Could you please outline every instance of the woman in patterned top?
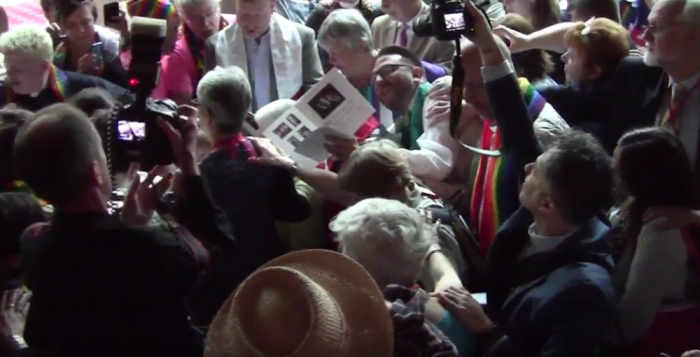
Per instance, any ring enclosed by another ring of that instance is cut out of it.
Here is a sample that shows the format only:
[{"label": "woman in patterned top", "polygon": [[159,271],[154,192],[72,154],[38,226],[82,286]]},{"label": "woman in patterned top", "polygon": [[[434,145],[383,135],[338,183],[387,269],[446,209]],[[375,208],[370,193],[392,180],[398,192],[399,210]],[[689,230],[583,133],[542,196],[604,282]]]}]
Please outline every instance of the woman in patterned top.
[{"label": "woman in patterned top", "polygon": [[71,71],[101,77],[124,88],[128,88],[128,73],[123,67],[118,56],[105,49],[105,44],[101,42],[100,38],[95,29],[95,22],[97,18],[97,13],[94,2],[88,0],[67,0],[56,3],[55,12],[56,20],[65,34],[65,40],[55,48],[54,64],[57,68],[67,71]]}]

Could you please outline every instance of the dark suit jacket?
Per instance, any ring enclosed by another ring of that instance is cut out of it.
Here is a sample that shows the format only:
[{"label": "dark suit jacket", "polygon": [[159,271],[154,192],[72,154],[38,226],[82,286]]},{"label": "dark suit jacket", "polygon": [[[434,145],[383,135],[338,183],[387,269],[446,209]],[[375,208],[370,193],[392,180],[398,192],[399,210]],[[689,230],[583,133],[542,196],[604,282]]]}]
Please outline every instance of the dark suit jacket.
[{"label": "dark suit jacket", "polygon": [[615,73],[608,78],[602,78],[575,88],[571,86],[556,86],[538,87],[537,89],[555,109],[571,126],[578,127],[591,132],[599,138],[606,149],[612,153],[620,137],[629,130],[636,128],[653,125],[663,99],[668,82],[661,68],[645,66],[641,57],[627,57],[619,64]]},{"label": "dark suit jacket", "polygon": [[498,323],[505,335],[504,339],[489,352],[486,356],[537,356],[586,357],[595,356],[600,345],[604,339],[606,328],[613,313],[614,297],[610,274],[613,266],[606,237],[610,229],[596,217],[592,218],[551,252],[535,254],[518,262],[518,257],[529,240],[528,227],[534,222],[531,214],[522,207],[501,226],[488,254],[486,266],[488,311],[498,318]]}]

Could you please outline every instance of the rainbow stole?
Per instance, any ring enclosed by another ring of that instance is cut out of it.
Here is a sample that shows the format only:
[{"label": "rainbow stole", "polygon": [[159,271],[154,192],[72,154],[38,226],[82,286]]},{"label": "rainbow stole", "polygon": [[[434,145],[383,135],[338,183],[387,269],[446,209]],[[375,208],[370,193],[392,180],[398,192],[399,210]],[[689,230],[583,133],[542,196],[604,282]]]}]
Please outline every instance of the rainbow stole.
[{"label": "rainbow stole", "polygon": [[[510,164],[507,156],[480,156],[478,163],[471,203],[471,220],[477,234],[482,254],[486,255],[499,227],[519,206],[518,199],[519,184],[517,184],[519,167],[514,167]],[[527,79],[519,78],[518,83],[532,121],[538,118],[547,101],[532,86]],[[501,139],[499,130],[491,128],[490,121],[484,123],[481,139],[481,149],[496,150],[501,148]]]},{"label": "rainbow stole", "polygon": [[[50,85],[51,90],[54,96],[58,103],[62,103],[66,101],[67,97],[66,93],[68,82],[66,74],[62,71],[58,69],[55,65],[51,65],[49,69],[49,73],[48,82]],[[6,85],[6,96],[8,103],[16,103],[16,93],[12,89],[10,85]]]},{"label": "rainbow stole", "polygon": [[175,6],[171,3],[167,1],[157,0],[132,0],[127,3],[127,8],[130,16],[133,17],[137,16],[157,19],[168,20],[175,12]]}]

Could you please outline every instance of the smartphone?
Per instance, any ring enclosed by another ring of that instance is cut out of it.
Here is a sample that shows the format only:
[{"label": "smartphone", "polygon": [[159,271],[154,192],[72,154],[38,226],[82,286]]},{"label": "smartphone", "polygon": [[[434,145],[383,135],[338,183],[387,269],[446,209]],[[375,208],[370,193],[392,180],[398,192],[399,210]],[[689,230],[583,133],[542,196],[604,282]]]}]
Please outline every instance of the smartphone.
[{"label": "smartphone", "polygon": [[122,15],[119,2],[114,2],[103,5],[103,9],[105,22],[113,23],[117,23]]},{"label": "smartphone", "polygon": [[95,68],[99,68],[101,64],[102,56],[102,42],[96,42],[91,45],[90,52],[93,56],[93,65]]}]

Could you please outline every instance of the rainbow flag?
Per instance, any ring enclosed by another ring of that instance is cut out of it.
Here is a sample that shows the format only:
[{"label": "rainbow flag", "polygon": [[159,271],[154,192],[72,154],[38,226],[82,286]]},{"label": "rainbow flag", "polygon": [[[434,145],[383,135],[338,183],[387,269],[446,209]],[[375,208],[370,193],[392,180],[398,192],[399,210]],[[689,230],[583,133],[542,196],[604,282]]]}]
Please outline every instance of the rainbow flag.
[{"label": "rainbow flag", "polygon": [[[486,256],[497,231],[503,222],[520,206],[518,196],[520,183],[518,173],[522,168],[519,163],[511,162],[507,156],[480,156],[473,191],[471,205],[471,221],[475,230],[482,254]],[[534,88],[527,79],[519,78],[518,83],[529,112],[530,116],[533,121],[537,118],[546,105],[546,100]],[[501,134],[493,124],[493,120],[487,120],[484,124],[481,140],[481,148],[487,150],[497,150],[501,148]]]}]

